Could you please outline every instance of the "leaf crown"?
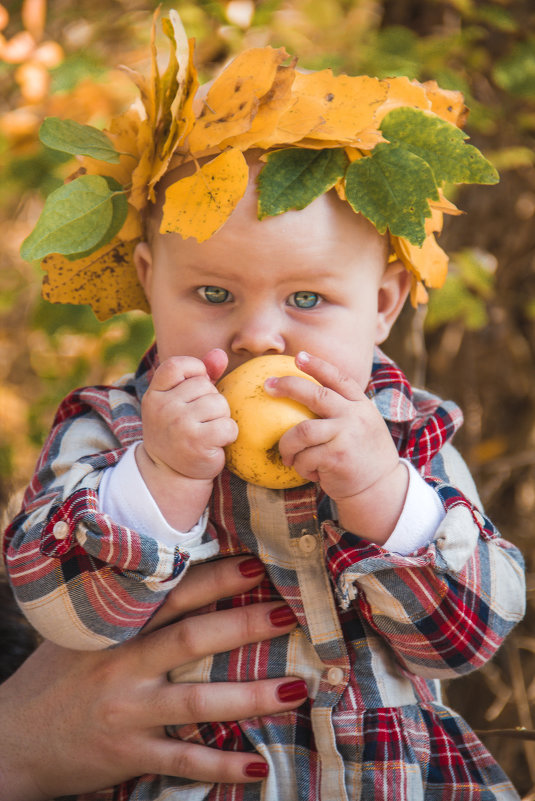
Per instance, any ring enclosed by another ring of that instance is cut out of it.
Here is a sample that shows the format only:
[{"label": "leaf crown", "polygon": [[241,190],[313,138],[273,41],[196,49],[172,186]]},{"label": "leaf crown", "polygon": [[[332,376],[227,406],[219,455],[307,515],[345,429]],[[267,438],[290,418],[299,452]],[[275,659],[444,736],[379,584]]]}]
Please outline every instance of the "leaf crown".
[{"label": "leaf crown", "polygon": [[467,112],[461,92],[443,90],[433,81],[421,83],[402,77],[381,79],[365,76],[333,75],[331,70],[301,73],[283,48],[253,48],[240,53],[218,76],[203,96],[193,62],[194,40],[188,40],[178,14],[172,9],[161,24],[170,46],[169,62],[163,74],[158,69],[155,14],[151,39],[151,72],[148,77],[129,71],[140,92],[140,99],[104,131],[69,120],[46,118],[40,129],[40,139],[48,147],[80,157],[80,169],[62,186],[50,194],[34,230],[23,243],[20,254],[28,260],[44,259],[43,297],[53,302],[89,303],[101,321],[124,310],[149,309],[133,265],[133,249],[144,236],[143,223],[148,204],[156,202],[155,187],[168,170],[193,160],[195,172],[171,184],[166,193],[160,230],[205,241],[223,225],[243,195],[249,179],[245,150],[261,148],[264,164],[258,179],[258,214],[261,218],[304,207],[331,188],[358,213],[367,217],[381,234],[389,232],[393,257],[400,259],[413,277],[412,303],[426,301],[425,287],[440,287],[446,278],[448,259],[434,237],[442,230],[443,215],[462,213],[443,195],[444,184],[467,183],[493,184],[499,180],[495,169],[461,131]]}]

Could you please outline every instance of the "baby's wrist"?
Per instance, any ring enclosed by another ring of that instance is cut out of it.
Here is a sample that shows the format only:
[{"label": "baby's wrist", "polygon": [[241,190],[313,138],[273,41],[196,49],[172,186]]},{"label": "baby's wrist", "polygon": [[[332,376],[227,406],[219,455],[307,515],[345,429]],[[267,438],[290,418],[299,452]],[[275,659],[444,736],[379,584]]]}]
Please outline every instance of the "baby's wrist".
[{"label": "baby's wrist", "polygon": [[213,487],[213,479],[193,478],[178,472],[161,460],[154,460],[147,451],[143,443],[139,443],[135,453],[136,462],[140,473],[149,491],[167,522],[174,528],[181,531],[188,531],[196,524],[203,513],[211,495]]},{"label": "baby's wrist", "polygon": [[370,486],[352,496],[336,500],[340,527],[358,535],[378,545],[383,545],[388,539],[394,530],[402,512],[407,494],[409,483],[409,475],[407,467],[402,461],[398,461],[392,470],[382,475]]}]

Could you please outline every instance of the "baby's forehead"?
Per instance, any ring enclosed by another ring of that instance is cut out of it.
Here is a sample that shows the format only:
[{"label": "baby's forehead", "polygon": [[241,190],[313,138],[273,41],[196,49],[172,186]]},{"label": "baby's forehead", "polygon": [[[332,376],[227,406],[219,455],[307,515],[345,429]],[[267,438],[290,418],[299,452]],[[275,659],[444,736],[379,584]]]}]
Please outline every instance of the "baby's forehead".
[{"label": "baby's forehead", "polygon": [[[306,249],[321,245],[328,247],[334,258],[350,245],[356,248],[374,249],[382,263],[386,264],[390,250],[388,237],[378,233],[374,225],[360,214],[353,211],[347,202],[341,200],[334,189],[322,194],[303,209],[296,211],[289,211],[259,220],[257,178],[265,163],[259,159],[264,151],[255,150],[244,153],[249,169],[247,188],[244,195],[220,230],[211,237],[216,240],[226,238],[227,242],[245,240],[253,245],[272,229],[276,230],[277,237],[288,247],[296,245]],[[167,189],[179,180],[193,174],[198,167],[192,160],[170,170],[156,186],[156,202],[149,211],[149,240],[158,233]]]}]

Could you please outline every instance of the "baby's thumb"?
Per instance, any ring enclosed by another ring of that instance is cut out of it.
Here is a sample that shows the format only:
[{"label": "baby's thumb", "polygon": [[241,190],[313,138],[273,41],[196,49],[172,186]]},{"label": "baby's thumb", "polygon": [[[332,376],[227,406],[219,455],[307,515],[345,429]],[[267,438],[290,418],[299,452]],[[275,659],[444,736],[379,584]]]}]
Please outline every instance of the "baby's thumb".
[{"label": "baby's thumb", "polygon": [[217,348],[215,348],[206,353],[202,360],[206,368],[209,378],[213,383],[217,382],[224,372],[228,364],[228,357],[224,350]]}]

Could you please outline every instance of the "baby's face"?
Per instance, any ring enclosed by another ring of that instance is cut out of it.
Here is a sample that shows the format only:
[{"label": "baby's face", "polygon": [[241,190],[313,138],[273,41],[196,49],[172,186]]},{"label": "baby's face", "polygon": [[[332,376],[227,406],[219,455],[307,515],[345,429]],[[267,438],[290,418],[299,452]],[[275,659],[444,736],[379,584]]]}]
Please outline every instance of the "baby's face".
[{"label": "baby's face", "polygon": [[155,235],[151,252],[145,246],[144,257],[138,257],[138,270],[151,306],[160,361],[174,355],[190,355],[201,358],[212,348],[223,348],[229,357],[228,371],[254,357],[269,354],[295,355],[301,350],[305,350],[338,366],[365,386],[369,379],[374,345],[386,338],[390,326],[381,310],[381,292],[385,274],[386,244],[369,222],[354,213],[332,193],[322,196],[301,211],[293,211],[259,221],[256,213],[257,195],[252,180],[244,197],[225,225],[207,241],[200,243],[191,238],[184,240],[177,234]]}]

